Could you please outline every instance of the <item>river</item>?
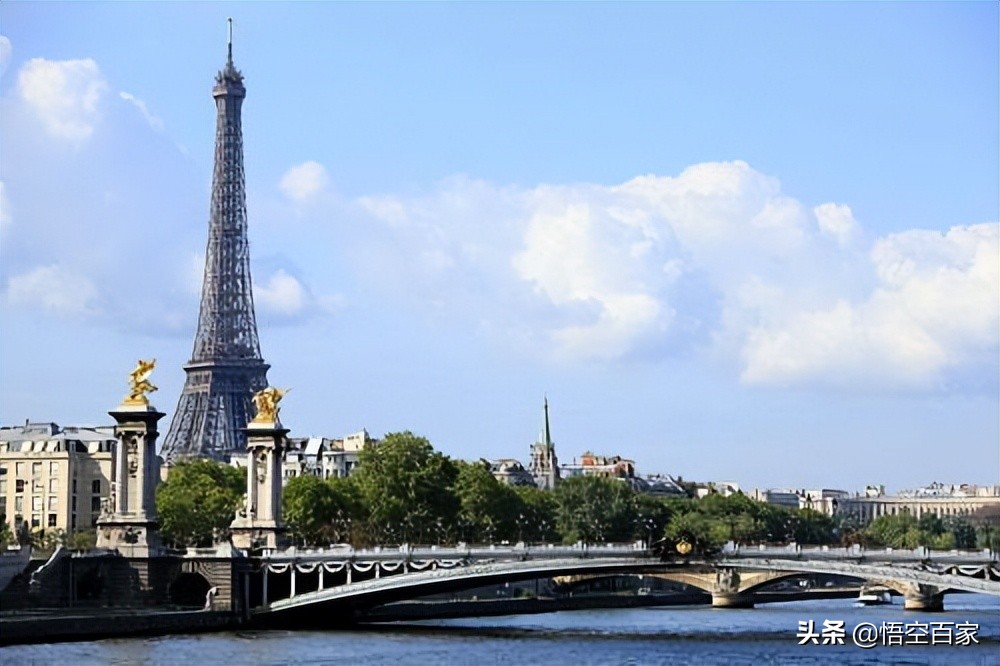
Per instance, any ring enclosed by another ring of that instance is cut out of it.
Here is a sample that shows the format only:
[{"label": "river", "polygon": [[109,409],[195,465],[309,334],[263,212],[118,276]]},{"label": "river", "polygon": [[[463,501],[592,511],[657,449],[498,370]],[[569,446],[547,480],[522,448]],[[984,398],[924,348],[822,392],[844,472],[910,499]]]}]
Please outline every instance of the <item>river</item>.
[{"label": "river", "polygon": [[[827,600],[769,604],[746,610],[715,609],[700,606],[565,612],[492,618],[421,622],[348,631],[255,631],[17,646],[0,649],[0,663],[77,666],[114,664],[143,665],[174,664],[196,665],[363,664],[503,664],[578,665],[633,664],[853,664],[1000,665],[1000,599],[985,595],[947,595],[945,613],[928,614],[903,611],[898,598],[893,606],[855,607],[850,600]],[[824,621],[844,621],[844,645],[799,644],[800,623],[811,622],[821,639]],[[880,645],[864,650],[852,641],[853,629],[864,622],[879,627],[890,622],[888,640],[904,641],[904,645]],[[957,641],[959,624],[976,624],[975,642],[968,645],[911,645],[912,641],[930,641],[932,631],[924,632],[924,625],[938,632],[934,640]]]}]

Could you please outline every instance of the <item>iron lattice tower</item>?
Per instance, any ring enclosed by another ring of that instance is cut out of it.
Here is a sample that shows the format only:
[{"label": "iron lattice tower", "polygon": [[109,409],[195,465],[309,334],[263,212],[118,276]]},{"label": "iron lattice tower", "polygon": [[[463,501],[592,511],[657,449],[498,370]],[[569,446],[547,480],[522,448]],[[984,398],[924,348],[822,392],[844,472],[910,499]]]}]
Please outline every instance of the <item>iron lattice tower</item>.
[{"label": "iron lattice tower", "polygon": [[226,65],[216,76],[213,94],[217,109],[214,166],[209,229],[199,319],[191,360],[185,365],[186,381],[161,452],[165,460],[193,457],[227,460],[231,454],[246,452],[246,426],[252,415],[252,394],[267,386],[266,373],[269,367],[262,359],[255,319],[249,257],[241,117],[241,106],[246,93],[242,75],[233,65],[231,36]]}]

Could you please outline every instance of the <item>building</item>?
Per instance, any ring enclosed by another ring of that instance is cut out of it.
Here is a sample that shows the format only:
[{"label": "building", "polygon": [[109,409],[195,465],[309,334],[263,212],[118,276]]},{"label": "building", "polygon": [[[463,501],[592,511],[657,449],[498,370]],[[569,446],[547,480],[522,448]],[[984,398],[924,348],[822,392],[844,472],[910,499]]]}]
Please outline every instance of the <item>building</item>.
[{"label": "building", "polygon": [[1000,512],[1000,485],[980,486],[968,484],[957,484],[947,485],[933,482],[930,486],[913,490],[905,490],[894,496],[884,494],[884,486],[867,486],[865,493],[838,500],[837,512],[855,516],[865,522],[884,516],[908,513],[918,518],[931,514],[941,518],[963,516],[969,516],[986,508]]},{"label": "building", "polygon": [[[360,451],[367,446],[376,445],[378,440],[372,439],[366,429],[341,438],[310,437],[306,438],[288,438],[282,461],[282,480],[284,484],[293,477],[310,475],[324,479],[348,477],[358,464]],[[247,453],[230,456],[230,464],[240,468],[245,468],[247,464]]]},{"label": "building", "polygon": [[687,494],[683,487],[673,478],[665,474],[650,475],[638,480],[642,482],[637,489],[654,496],[665,497],[687,498]]},{"label": "building", "polygon": [[27,423],[23,426],[0,428],[0,496],[5,520],[15,530],[24,522],[32,528],[64,530],[67,534],[94,528],[102,510],[102,502],[112,494],[111,482],[116,439],[113,426],[93,428],[77,427],[60,428],[56,423]]},{"label": "building", "polygon": [[838,511],[841,501],[850,497],[850,493],[842,490],[828,489],[812,489],[799,491],[799,508],[813,510],[832,517]]},{"label": "building", "polygon": [[694,490],[696,499],[700,499],[712,494],[718,494],[727,497],[742,492],[738,483],[731,481],[718,481],[716,482],[696,483]]},{"label": "building", "polygon": [[533,478],[537,487],[544,490],[553,490],[560,479],[560,469],[554,443],[551,437],[549,418],[549,410],[547,398],[544,398],[544,412],[543,427],[538,440],[531,447],[531,461],[529,465],[529,471]]},{"label": "building", "polygon": [[269,366],[262,359],[253,304],[247,220],[241,111],[246,92],[242,75],[233,65],[231,40],[225,67],[217,73],[212,93],[217,109],[214,165],[208,234],[199,318],[191,358],[184,367],[186,380],[161,451],[164,460],[189,457],[228,460],[231,454],[244,455],[247,448],[246,426],[253,416],[252,395],[268,386],[266,375]]},{"label": "building", "polygon": [[490,470],[495,479],[501,483],[508,485],[529,487],[537,485],[535,478],[520,462],[514,459],[498,459],[500,460],[490,461]]},{"label": "building", "polygon": [[635,478],[635,462],[617,455],[611,456],[603,456],[587,451],[581,457],[578,463],[574,457],[573,463],[564,464],[560,466],[560,475],[564,478],[570,478],[580,476],[595,476],[609,478],[631,479]]}]

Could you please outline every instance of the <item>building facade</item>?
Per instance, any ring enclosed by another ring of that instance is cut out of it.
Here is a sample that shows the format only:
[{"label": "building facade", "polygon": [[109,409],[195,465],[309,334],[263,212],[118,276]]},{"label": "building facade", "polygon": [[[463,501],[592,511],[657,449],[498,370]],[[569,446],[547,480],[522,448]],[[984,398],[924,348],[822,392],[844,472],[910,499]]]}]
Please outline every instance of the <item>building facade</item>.
[{"label": "building facade", "polygon": [[0,504],[3,508],[4,519],[15,530],[25,523],[33,529],[61,530],[68,534],[94,528],[101,513],[103,503],[110,495],[116,441],[113,426],[93,428],[75,427],[60,428],[56,423],[27,423],[23,426],[0,428]]},{"label": "building facade", "polygon": [[865,522],[881,517],[908,513],[918,519],[929,514],[940,518],[970,516],[980,511],[990,509],[1000,512],[1000,486],[978,486],[970,484],[955,484],[949,485],[934,483],[927,487],[902,491],[897,495],[886,495],[882,486],[869,486],[864,493],[838,500],[838,513],[853,515]]},{"label": "building facade", "polygon": [[[283,453],[281,468],[282,483],[299,476],[314,476],[324,479],[348,477],[357,466],[361,450],[366,447],[376,445],[378,441],[372,438],[365,429],[341,438],[312,437],[304,438],[288,438]],[[247,464],[247,453],[230,456],[230,464],[240,468],[245,468]]]}]

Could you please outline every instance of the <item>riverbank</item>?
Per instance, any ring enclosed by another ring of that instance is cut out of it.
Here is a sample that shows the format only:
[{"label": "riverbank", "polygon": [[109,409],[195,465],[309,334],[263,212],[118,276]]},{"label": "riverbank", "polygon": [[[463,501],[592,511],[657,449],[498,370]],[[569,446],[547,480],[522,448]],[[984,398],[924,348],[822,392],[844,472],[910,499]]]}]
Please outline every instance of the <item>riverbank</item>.
[{"label": "riverbank", "polygon": [[48,611],[35,611],[23,610],[0,617],[0,646],[23,644],[48,643],[142,636],[158,636],[176,634],[188,634],[230,630],[240,626],[237,617],[227,612],[195,610],[133,609],[97,609],[89,610],[63,609]]}]

